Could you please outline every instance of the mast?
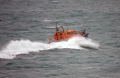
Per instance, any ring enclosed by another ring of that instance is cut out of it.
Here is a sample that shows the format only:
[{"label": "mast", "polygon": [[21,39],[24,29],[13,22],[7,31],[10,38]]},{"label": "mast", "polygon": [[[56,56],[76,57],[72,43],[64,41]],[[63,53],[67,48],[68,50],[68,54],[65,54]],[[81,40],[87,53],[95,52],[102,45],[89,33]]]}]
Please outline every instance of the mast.
[{"label": "mast", "polygon": [[56,24],[56,28],[57,26],[57,21],[55,22]]},{"label": "mast", "polygon": [[56,22],[56,32],[60,30],[58,30],[57,22],[56,20],[55,24]]}]

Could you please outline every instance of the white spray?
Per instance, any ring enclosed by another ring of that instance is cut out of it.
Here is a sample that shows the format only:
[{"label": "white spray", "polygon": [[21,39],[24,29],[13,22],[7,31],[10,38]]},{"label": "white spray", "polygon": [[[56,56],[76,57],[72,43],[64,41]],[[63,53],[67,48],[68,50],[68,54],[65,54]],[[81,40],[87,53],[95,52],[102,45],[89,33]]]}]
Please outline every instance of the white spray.
[{"label": "white spray", "polygon": [[11,59],[15,58],[17,55],[22,54],[28,54],[30,52],[37,52],[46,50],[55,49],[55,48],[60,49],[66,48],[71,49],[77,49],[81,50],[86,49],[82,47],[87,47],[95,49],[98,49],[99,47],[99,43],[96,42],[88,38],[80,37],[74,37],[72,38],[67,41],[55,42],[48,44],[49,43],[34,42],[33,42],[29,40],[17,40],[13,41],[13,40],[9,42],[6,46],[1,52],[0,50],[0,58]]}]

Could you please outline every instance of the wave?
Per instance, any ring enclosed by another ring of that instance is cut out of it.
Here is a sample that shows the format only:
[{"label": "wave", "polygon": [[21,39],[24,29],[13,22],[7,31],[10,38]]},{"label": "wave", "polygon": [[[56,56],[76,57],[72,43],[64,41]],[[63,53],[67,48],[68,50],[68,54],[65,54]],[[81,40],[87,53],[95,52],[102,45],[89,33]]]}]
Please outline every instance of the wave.
[{"label": "wave", "polygon": [[44,19],[43,22],[51,22],[53,20],[48,19]]},{"label": "wave", "polygon": [[69,41],[54,42],[49,44],[47,43],[33,41],[27,40],[13,40],[8,43],[4,48],[4,49],[0,51],[0,58],[8,59],[12,59],[16,57],[17,55],[22,54],[28,54],[30,52],[37,52],[47,50],[54,49],[58,48],[56,49],[65,49],[63,48],[74,49],[84,50],[87,49],[83,47],[86,47],[96,49],[100,48],[99,47],[99,43],[98,43],[91,39],[82,37],[74,37],[68,40]]}]

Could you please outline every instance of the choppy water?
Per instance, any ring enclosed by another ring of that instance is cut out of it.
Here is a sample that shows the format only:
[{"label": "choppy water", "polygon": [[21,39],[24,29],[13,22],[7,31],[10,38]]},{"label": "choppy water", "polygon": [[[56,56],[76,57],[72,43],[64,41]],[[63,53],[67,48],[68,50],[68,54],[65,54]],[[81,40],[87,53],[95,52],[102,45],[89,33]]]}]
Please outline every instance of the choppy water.
[{"label": "choppy water", "polygon": [[[119,78],[120,76],[120,19],[120,0],[0,0],[0,57],[0,78]],[[89,34],[89,39],[76,37],[69,40],[70,41],[57,42],[48,44],[48,37],[52,36],[55,31],[54,26],[55,28],[55,20],[57,20],[58,24],[63,25],[65,29],[69,28],[70,29],[74,29],[78,31],[82,29],[86,29]]]}]

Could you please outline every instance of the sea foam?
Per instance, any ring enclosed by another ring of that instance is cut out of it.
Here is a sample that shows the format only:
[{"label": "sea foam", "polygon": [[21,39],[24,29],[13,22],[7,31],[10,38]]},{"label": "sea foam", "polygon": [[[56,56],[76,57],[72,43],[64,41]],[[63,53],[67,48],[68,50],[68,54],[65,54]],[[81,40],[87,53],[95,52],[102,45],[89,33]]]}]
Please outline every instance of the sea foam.
[{"label": "sea foam", "polygon": [[63,48],[72,49],[76,49],[83,50],[87,49],[85,47],[89,48],[98,49],[99,47],[99,43],[89,38],[79,37],[74,37],[70,39],[67,41],[55,42],[48,44],[50,43],[36,42],[37,41],[24,40],[20,39],[22,40],[13,40],[8,43],[3,49],[3,50],[0,51],[0,58],[8,59],[12,59],[16,57],[17,55],[22,54],[28,54],[30,52],[38,52],[46,50],[54,49],[58,48],[56,49],[65,49]]}]

